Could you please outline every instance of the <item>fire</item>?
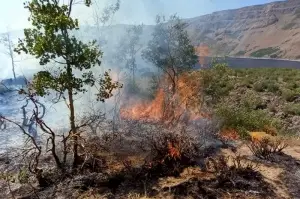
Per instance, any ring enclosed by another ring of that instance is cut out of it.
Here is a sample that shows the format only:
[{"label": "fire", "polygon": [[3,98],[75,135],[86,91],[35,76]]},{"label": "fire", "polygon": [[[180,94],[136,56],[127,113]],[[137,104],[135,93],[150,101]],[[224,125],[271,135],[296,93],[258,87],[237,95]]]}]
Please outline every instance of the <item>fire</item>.
[{"label": "fire", "polygon": [[136,120],[140,120],[148,122],[164,122],[168,124],[175,123],[179,121],[185,123],[191,120],[195,120],[208,116],[200,112],[202,104],[201,97],[201,82],[200,77],[197,72],[183,74],[178,78],[176,92],[173,96],[169,88],[167,89],[161,86],[157,91],[155,99],[151,101],[144,101],[136,102],[133,104],[126,104],[121,108],[120,112],[121,118],[126,119]]},{"label": "fire", "polygon": [[120,111],[121,117],[123,118],[135,120],[160,121],[162,117],[163,117],[162,112],[163,107],[164,93],[162,89],[159,89],[154,100],[151,102],[136,102],[136,105],[135,105],[131,107],[122,108]]}]

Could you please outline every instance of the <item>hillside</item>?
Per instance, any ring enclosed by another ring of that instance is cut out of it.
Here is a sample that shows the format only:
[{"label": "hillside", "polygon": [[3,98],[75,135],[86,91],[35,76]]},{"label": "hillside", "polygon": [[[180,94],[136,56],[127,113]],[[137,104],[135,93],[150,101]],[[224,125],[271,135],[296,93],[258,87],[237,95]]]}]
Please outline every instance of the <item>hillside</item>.
[{"label": "hillside", "polygon": [[[300,0],[287,0],[285,1],[275,2],[267,4],[251,6],[238,9],[220,11],[210,14],[188,19],[184,19],[187,23],[187,30],[190,36],[192,43],[196,46],[203,44],[209,46],[210,56],[222,55],[254,57],[265,57],[291,59],[300,59],[300,53],[298,50],[300,47]],[[103,27],[99,29],[93,26],[81,26],[80,32],[76,33],[82,38],[89,39],[105,39],[109,45],[105,47],[101,45],[106,55],[112,53],[118,43],[126,34],[126,30],[131,25],[122,24],[117,25],[112,25],[108,27]],[[141,40],[145,46],[151,37],[154,26],[150,25],[145,25]],[[18,37],[22,37],[24,31],[16,31],[11,34],[16,41]]]},{"label": "hillside", "polygon": [[[190,36],[192,43],[196,46],[203,44],[209,46],[210,56],[223,55],[255,57],[265,57],[291,59],[300,59],[300,53],[298,50],[300,47],[300,0],[286,0],[288,1],[275,2],[267,4],[246,7],[238,9],[220,11],[210,14],[183,20],[188,23],[187,30]],[[101,29],[102,35],[112,45],[119,41],[125,34],[126,29],[131,26],[122,24],[123,25],[114,25]],[[89,39],[99,35],[98,30],[94,27],[84,27],[81,33],[82,36]],[[146,44],[150,38],[154,26],[146,25],[141,40],[143,44]],[[113,50],[110,47],[105,52]]]},{"label": "hillside", "polygon": [[239,9],[216,12],[211,14],[190,19],[186,19],[189,24],[187,28],[192,40],[194,44],[205,43],[209,45],[213,54],[225,54],[243,56],[250,56],[257,57],[268,56],[292,59],[300,59],[300,54],[298,50],[300,46],[300,0],[288,0],[286,1],[278,2],[262,5],[246,7]]}]

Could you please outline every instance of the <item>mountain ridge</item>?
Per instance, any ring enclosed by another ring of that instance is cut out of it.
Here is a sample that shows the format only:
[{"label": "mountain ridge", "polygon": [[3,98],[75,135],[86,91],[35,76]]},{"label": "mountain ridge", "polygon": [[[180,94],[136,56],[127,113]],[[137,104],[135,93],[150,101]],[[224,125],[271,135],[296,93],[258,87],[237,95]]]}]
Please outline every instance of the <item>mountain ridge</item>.
[{"label": "mountain ridge", "polygon": [[[187,24],[186,29],[194,46],[204,45],[208,47],[210,52],[208,56],[219,56],[256,57],[290,59],[300,59],[300,52],[297,51],[300,47],[300,0],[289,0],[285,1],[277,1],[266,4],[250,6],[234,9],[218,11],[208,14],[187,19],[183,19]],[[125,34],[126,28],[133,25],[117,24],[106,27],[102,27],[103,37],[112,41],[114,46],[117,42],[116,38],[122,38]],[[80,35],[87,39],[97,39],[99,35],[95,26],[81,26]],[[145,30],[141,38],[145,45],[151,37],[154,25],[145,25]],[[105,49],[109,51],[112,49]],[[21,34],[15,34],[19,36]]]}]

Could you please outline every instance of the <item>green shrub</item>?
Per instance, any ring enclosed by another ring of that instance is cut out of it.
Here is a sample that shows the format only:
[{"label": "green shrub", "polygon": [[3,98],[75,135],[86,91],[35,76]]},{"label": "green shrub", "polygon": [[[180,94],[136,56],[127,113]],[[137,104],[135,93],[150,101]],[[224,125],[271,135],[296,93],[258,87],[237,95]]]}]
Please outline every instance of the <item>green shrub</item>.
[{"label": "green shrub", "polygon": [[289,88],[287,89],[293,90],[299,87],[297,83],[298,82],[289,82],[288,84],[287,82],[286,88]]},{"label": "green shrub", "polygon": [[253,85],[255,86],[253,87],[255,91],[260,92],[261,92],[265,91],[266,87],[267,86],[263,83],[265,82],[259,81],[261,82],[257,82]]},{"label": "green shrub", "polygon": [[297,94],[298,93],[294,91],[289,89],[282,89],[281,91],[281,95],[286,101],[291,102],[292,102]]},{"label": "green shrub", "polygon": [[230,91],[234,88],[234,82],[232,78],[231,77],[233,74],[233,70],[229,68],[226,64],[220,63],[215,63],[211,69],[203,70],[201,75],[202,79],[202,84],[204,88],[204,94],[211,97],[213,102],[214,103],[218,102],[218,100],[224,97],[229,95]]},{"label": "green shrub", "polygon": [[300,116],[300,104],[296,104],[290,103],[286,105],[285,106],[283,109],[284,113],[292,115],[296,115]]},{"label": "green shrub", "polygon": [[273,127],[275,124],[271,117],[264,111],[262,110],[250,110],[244,107],[231,106],[219,106],[216,110],[216,115],[222,122],[222,127],[224,128],[231,129],[235,129],[239,132],[242,137],[246,135],[245,133],[248,131],[263,131],[266,125],[267,126]]},{"label": "green shrub", "polygon": [[275,92],[279,91],[279,86],[276,81],[272,80],[267,81],[265,83],[267,92],[268,90],[268,92],[277,93]]},{"label": "green shrub", "polygon": [[260,57],[269,56],[277,52],[278,50],[279,52],[279,48],[277,47],[268,47],[270,48],[266,48],[260,49],[256,51],[251,53],[250,56],[255,57]]},{"label": "green shrub", "polygon": [[278,55],[277,54],[273,54],[269,57],[274,58],[278,58]]},{"label": "green shrub", "polygon": [[242,56],[246,54],[246,51],[240,51],[235,54],[237,56]]},{"label": "green shrub", "polygon": [[267,105],[263,101],[260,96],[257,95],[254,91],[248,90],[244,96],[242,97],[241,101],[241,105],[243,105],[243,107],[254,110],[260,108],[258,107],[263,107]]},{"label": "green shrub", "polygon": [[254,90],[258,92],[263,92],[265,91],[275,93],[279,91],[279,86],[277,82],[273,80],[269,80],[271,79],[270,77],[268,80],[260,81],[254,84]]}]

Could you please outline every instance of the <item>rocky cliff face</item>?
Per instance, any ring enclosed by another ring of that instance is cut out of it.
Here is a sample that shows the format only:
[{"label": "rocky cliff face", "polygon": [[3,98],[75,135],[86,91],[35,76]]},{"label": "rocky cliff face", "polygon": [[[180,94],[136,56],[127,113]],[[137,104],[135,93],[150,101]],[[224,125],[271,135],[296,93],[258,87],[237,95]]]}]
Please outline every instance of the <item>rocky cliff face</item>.
[{"label": "rocky cliff face", "polygon": [[188,24],[187,29],[194,44],[197,45],[204,43],[210,46],[211,54],[227,55],[266,57],[275,57],[295,59],[300,59],[300,0],[287,0],[289,1],[276,2],[268,4],[246,7],[239,9],[222,11],[190,19],[185,19]]}]

